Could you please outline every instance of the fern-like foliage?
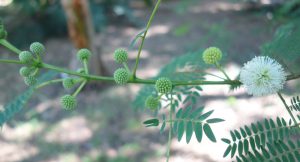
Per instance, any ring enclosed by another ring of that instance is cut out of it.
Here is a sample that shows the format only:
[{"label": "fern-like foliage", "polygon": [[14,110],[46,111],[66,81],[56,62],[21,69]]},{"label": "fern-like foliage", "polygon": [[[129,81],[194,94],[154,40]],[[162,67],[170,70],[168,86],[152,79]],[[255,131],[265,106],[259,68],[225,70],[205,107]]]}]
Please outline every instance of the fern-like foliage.
[{"label": "fern-like foliage", "polygon": [[281,64],[286,66],[286,69],[290,71],[293,74],[299,74],[300,72],[299,64],[300,56],[299,54],[300,48],[299,44],[300,40],[300,23],[299,19],[297,19],[287,24],[280,27],[276,32],[273,40],[262,47],[262,53],[271,57],[275,59],[281,63]]},{"label": "fern-like foliage", "polygon": [[228,145],[226,150],[223,156],[225,157],[229,155],[233,158],[237,153],[240,157],[247,156],[251,156],[249,153],[251,150],[254,154],[263,147],[264,148],[269,146],[267,145],[278,141],[282,141],[291,137],[290,135],[299,134],[299,127],[293,126],[291,121],[287,122],[285,119],[277,117],[276,122],[272,119],[266,119],[262,122],[253,123],[249,126],[242,127],[238,130],[234,130],[230,132],[231,139],[226,138],[222,138],[222,141]]},{"label": "fern-like foliage", "polygon": [[[0,126],[1,126],[7,121],[13,117],[14,115],[20,111],[21,111],[25,104],[26,104],[33,94],[35,90],[34,87],[31,87],[19,95],[14,99],[10,102],[4,106],[4,110],[0,112]],[[54,77],[57,73],[51,72],[49,72],[38,78],[38,83],[41,83]]]},{"label": "fern-like foliage", "polygon": [[279,140],[280,141],[275,141],[271,143],[266,143],[266,147],[260,147],[260,151],[255,150],[252,154],[252,152],[248,152],[246,156],[244,155],[237,156],[236,159],[237,162],[263,162],[267,161],[274,162],[272,161],[281,162],[296,162],[300,160],[300,156],[299,152],[300,148],[300,140],[295,141],[291,140],[287,140],[287,142],[286,142]]},{"label": "fern-like foliage", "polygon": [[26,91],[19,95],[14,99],[6,105],[4,106],[4,110],[0,112],[0,126],[1,126],[7,121],[11,118],[18,112],[20,111],[33,94],[34,90],[33,88],[30,88],[26,90]]},{"label": "fern-like foliage", "polygon": [[292,97],[291,102],[291,106],[289,106],[291,110],[298,111],[300,111],[300,97],[298,96],[294,96],[296,97]]},{"label": "fern-like foliage", "polygon": [[174,132],[177,136],[178,141],[181,141],[184,133],[186,134],[186,142],[189,143],[194,132],[199,143],[202,141],[203,133],[213,142],[217,142],[214,134],[211,128],[210,124],[216,123],[224,121],[223,119],[216,118],[212,118],[208,119],[213,112],[214,110],[209,111],[205,113],[203,113],[204,107],[201,107],[193,110],[192,106],[187,107],[183,109],[183,108],[179,109],[176,114],[176,116],[174,120],[173,127]]}]

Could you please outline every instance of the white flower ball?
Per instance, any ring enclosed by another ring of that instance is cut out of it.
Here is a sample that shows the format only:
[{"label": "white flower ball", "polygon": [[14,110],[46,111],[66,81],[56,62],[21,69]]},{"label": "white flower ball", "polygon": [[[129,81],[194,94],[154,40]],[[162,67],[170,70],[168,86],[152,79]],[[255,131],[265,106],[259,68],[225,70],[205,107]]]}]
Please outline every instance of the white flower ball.
[{"label": "white flower ball", "polygon": [[254,96],[262,96],[272,94],[277,92],[282,89],[284,84],[285,84],[286,78],[286,74],[282,66],[275,60],[267,56],[260,56],[254,58],[250,61],[244,64],[244,66],[241,71],[240,74],[240,80],[243,84],[247,90],[247,93]]}]

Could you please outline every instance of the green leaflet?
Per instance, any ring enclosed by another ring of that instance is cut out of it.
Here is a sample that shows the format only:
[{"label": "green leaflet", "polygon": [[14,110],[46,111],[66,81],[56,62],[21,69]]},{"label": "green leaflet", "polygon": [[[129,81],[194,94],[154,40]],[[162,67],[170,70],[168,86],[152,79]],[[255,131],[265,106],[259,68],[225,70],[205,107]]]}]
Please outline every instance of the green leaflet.
[{"label": "green leaflet", "polygon": [[204,124],[203,128],[206,135],[212,142],[216,142],[216,139],[213,132],[211,128],[208,124]]},{"label": "green leaflet", "polygon": [[155,118],[154,119],[150,119],[143,122],[143,124],[147,127],[155,127],[159,125],[159,120]]}]

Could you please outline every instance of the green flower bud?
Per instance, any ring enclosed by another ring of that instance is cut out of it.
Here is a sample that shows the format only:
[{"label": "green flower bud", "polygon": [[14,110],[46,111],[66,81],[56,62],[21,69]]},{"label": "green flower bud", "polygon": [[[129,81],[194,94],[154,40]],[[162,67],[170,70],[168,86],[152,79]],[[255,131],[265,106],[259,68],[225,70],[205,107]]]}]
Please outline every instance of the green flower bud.
[{"label": "green flower bud", "polygon": [[31,68],[27,67],[23,66],[25,67],[21,67],[19,71],[20,75],[24,77],[27,77],[31,74],[32,70]]},{"label": "green flower bud", "polygon": [[33,59],[33,57],[31,53],[27,51],[22,51],[19,55],[19,60],[23,63],[30,63]]},{"label": "green flower bud", "polygon": [[128,58],[128,52],[124,49],[118,49],[116,50],[115,50],[114,54],[114,58],[115,62],[122,64],[123,63],[127,62]]},{"label": "green flower bud", "polygon": [[160,102],[159,101],[156,97],[150,96],[148,96],[145,102],[145,106],[151,110],[156,110],[159,106]]},{"label": "green flower bud", "polygon": [[221,60],[222,56],[222,52],[219,48],[215,47],[210,47],[206,49],[203,53],[203,61],[207,64],[215,64]]},{"label": "green flower bud", "polygon": [[24,78],[24,81],[26,85],[31,86],[35,85],[37,83],[37,79],[33,76],[28,76]]},{"label": "green flower bud", "polygon": [[35,42],[31,44],[30,47],[30,51],[35,54],[38,54],[39,55],[44,53],[45,52],[45,48],[44,45],[38,42]]},{"label": "green flower bud", "polygon": [[68,89],[72,88],[75,84],[74,79],[72,78],[68,78],[64,79],[62,83],[64,88],[67,89]]},{"label": "green flower bud", "polygon": [[171,92],[172,88],[173,88],[172,85],[172,81],[171,83],[170,79],[163,77],[161,78],[160,78],[157,80],[155,85],[157,92],[164,94],[166,94],[170,92]]},{"label": "green flower bud", "polygon": [[83,60],[89,60],[90,56],[91,56],[91,54],[90,50],[86,49],[81,49],[77,52],[77,56],[78,60],[81,60],[79,61],[83,62]]},{"label": "green flower bud", "polygon": [[61,96],[60,102],[62,106],[63,109],[68,110],[73,110],[77,105],[77,101],[75,97],[71,95],[66,95],[62,97]]},{"label": "green flower bud", "polygon": [[127,83],[130,77],[130,76],[129,72],[125,69],[124,68],[121,68],[117,69],[114,73],[114,79],[117,84],[122,84],[120,85]]}]

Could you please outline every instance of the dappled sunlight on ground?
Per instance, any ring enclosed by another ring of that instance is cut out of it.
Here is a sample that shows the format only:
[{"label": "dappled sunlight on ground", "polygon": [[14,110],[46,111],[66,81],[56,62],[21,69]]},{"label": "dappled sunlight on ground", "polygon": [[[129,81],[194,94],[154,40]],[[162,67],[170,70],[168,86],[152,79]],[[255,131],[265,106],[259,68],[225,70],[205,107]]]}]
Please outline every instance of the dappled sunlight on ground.
[{"label": "dappled sunlight on ground", "polygon": [[5,141],[5,143],[2,139],[0,143],[1,147],[1,152],[0,157],[1,161],[6,162],[21,161],[29,157],[37,155],[39,151],[39,147],[35,147],[30,144],[21,144],[23,143]]},{"label": "dappled sunlight on ground", "polygon": [[78,143],[83,142],[90,139],[92,136],[92,130],[90,129],[86,120],[84,117],[77,116],[77,117],[63,119],[60,123],[56,124],[58,125],[50,131],[45,136],[45,140],[48,142],[70,143]]}]

